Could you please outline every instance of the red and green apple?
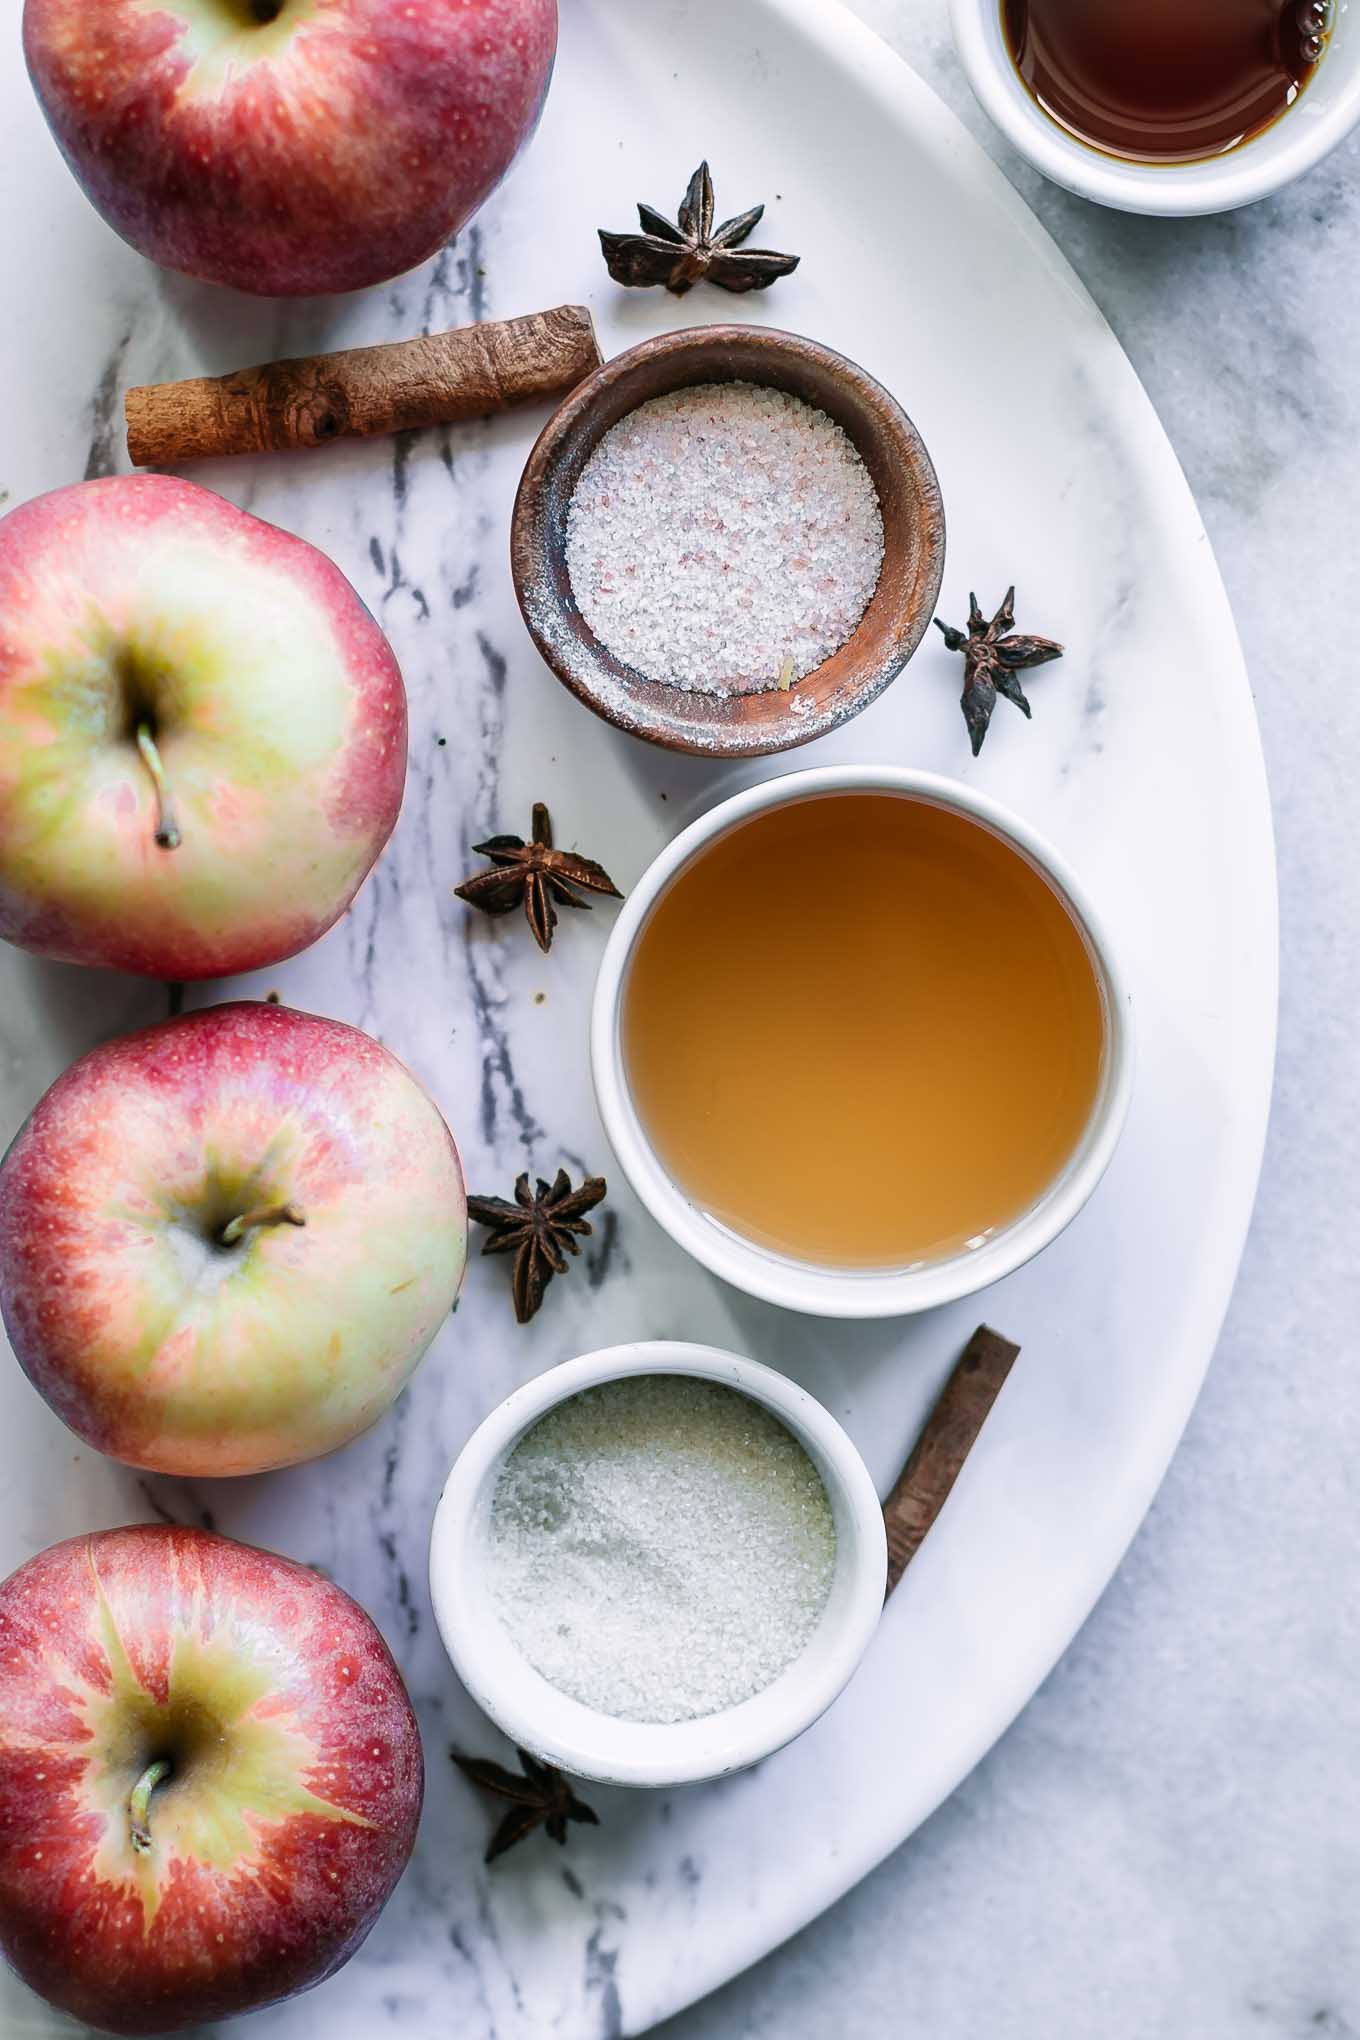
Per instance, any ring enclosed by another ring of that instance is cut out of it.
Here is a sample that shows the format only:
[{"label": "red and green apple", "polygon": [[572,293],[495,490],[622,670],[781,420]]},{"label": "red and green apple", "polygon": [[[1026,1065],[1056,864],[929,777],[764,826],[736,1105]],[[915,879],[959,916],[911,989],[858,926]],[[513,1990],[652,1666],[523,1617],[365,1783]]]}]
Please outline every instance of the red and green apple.
[{"label": "red and green apple", "polygon": [[196,277],[267,296],[355,290],[391,278],[432,256],[468,220],[502,178],[538,119],[557,46],[557,0],[25,0],[24,50],[37,96],[63,155],[91,202],[123,239],[156,262]]},{"label": "red and green apple", "polygon": [[76,483],[25,503],[0,519],[0,936],[46,956],[177,980],[234,974],[275,962],[310,944],[344,912],[393,830],[404,789],[408,722],[402,677],[389,643],[339,569],[319,550],[191,483],[161,475]]},{"label": "red and green apple", "polygon": [[353,1956],[388,1899],[413,1850],[424,1774],[418,1727],[399,1672],[373,1622],[349,1596],[312,1569],[207,1532],[143,1525],[73,1539],[40,1553],[0,1585],[0,1949],[33,1990],[89,2026],[125,2035],[154,2035],[252,2010],[318,1984]]},{"label": "red and green apple", "polygon": [[371,1427],[399,1394],[455,1302],[466,1258],[466,1200],[457,1147],[437,1107],[395,1055],[356,1028],[268,1003],[239,1002],[199,1011],[108,1042],[77,1060],[42,1097],[0,1165],[0,1312],[19,1363],[51,1407],[88,1444],[117,1460],[153,1471],[203,1477],[255,1473],[323,1455]]}]

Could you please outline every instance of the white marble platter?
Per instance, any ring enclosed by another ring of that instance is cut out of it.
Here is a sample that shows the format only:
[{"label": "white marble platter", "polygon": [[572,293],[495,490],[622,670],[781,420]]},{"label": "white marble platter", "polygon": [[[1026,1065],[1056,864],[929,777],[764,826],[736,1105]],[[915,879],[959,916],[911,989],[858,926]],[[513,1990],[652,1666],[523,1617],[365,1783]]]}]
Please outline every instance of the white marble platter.
[{"label": "white marble platter", "polygon": [[[338,1982],[254,2022],[260,2040],[293,2040],[324,2022],[332,2040],[632,2035],[752,1961],[828,1904],[918,1824],[1003,1730],[1062,1651],[1111,1574],[1167,1466],[1211,1354],[1247,1226],[1267,1110],[1275,1010],[1276,899],[1265,783],[1246,675],[1207,539],[1171,450],[1125,357],[1053,244],[954,119],[869,32],[820,0],[567,0],[558,73],[537,140],[474,227],[428,268],[381,292],[298,305],[245,301],[153,271],[104,229],[65,174],[27,91],[13,21],[1,86],[0,272],[7,278],[0,486],[9,501],[122,465],[121,392],[129,384],[578,300],[593,306],[606,353],[672,325],[733,316],[792,327],[844,349],[894,389],[924,434],[940,473],[950,534],[942,614],[959,621],[972,585],[989,608],[1015,580],[1021,627],[1064,638],[1069,656],[1033,676],[1031,725],[1001,704],[980,760],[971,761],[957,704],[958,664],[935,637],[877,705],[837,735],[758,771],[860,757],[910,763],[972,779],[1034,820],[1080,871],[1121,945],[1138,1006],[1139,1086],[1123,1147],[1092,1205],[1054,1249],[977,1302],[912,1322],[844,1327],[785,1315],[729,1292],[679,1256],[616,1180],[593,1253],[525,1331],[512,1323],[502,1263],[474,1263],[458,1311],[394,1414],[341,1456],[285,1474],[228,1484],[144,1480],[80,1450],[11,1367],[0,1367],[0,1571],[66,1534],[152,1515],[211,1525],[324,1567],[373,1612],[398,1655],[422,1714],[430,1783],[417,1859],[363,1952]],[[787,1370],[845,1421],[886,1489],[966,1335],[983,1314],[1025,1350],[941,1521],[892,1602],[864,1668],[804,1741],[742,1778],[667,1796],[599,1792],[602,1827],[480,1867],[489,1814],[447,1762],[449,1743],[490,1752],[496,1740],[457,1688],[434,1636],[425,1589],[426,1530],[444,1473],[471,1428],[509,1388],[564,1356],[619,1339],[670,1334],[726,1344]],[[570,700],[532,653],[509,587],[505,525],[539,415],[441,433],[196,470],[196,478],[330,550],[392,634],[412,697],[411,775],[397,837],[347,920],[309,953],[257,979],[191,991],[190,1002],[265,990],[371,1029],[415,1068],[445,1108],[476,1189],[502,1190],[521,1167],[608,1168],[585,1057],[589,993],[609,914],[573,917],[547,960],[516,925],[476,918],[451,896],[474,839],[525,825],[534,798],[626,887],[674,829],[752,772],[661,755],[614,733]],[[628,225],[636,198],[671,207],[706,152],[724,213],[767,200],[768,243],[802,252],[802,268],[763,300],[617,293],[601,269],[593,228]],[[0,957],[0,1139],[74,1054],[166,1009],[166,990],[6,954]],[[45,2035],[59,2026],[5,1977],[0,2030]]]}]

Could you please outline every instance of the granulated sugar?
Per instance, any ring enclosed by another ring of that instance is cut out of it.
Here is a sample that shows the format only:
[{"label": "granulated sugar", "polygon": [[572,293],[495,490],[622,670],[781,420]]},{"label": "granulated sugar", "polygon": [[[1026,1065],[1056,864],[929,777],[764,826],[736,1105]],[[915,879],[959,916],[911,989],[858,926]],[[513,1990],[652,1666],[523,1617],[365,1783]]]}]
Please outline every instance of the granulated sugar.
[{"label": "granulated sugar", "polygon": [[620,1718],[659,1723],[697,1718],[737,1703],[767,1686],[804,1646],[826,1603],[835,1563],[836,1533],[826,1490],[807,1453],[783,1424],[749,1398],[718,1384],[679,1375],[631,1377],[584,1391],[543,1417],[507,1457],[493,1500],[489,1540],[490,1586],[502,1619],[522,1653],[551,1683],[591,1707]]},{"label": "granulated sugar", "polygon": [[883,560],[883,524],[877,495],[862,458],[842,428],[823,412],[781,390],[740,382],[681,389],[641,405],[607,431],[583,468],[569,507],[566,560],[576,604],[595,635],[619,658],[650,679],[721,695],[777,687],[790,659],[794,681],[804,677],[849,639],[874,593]]}]

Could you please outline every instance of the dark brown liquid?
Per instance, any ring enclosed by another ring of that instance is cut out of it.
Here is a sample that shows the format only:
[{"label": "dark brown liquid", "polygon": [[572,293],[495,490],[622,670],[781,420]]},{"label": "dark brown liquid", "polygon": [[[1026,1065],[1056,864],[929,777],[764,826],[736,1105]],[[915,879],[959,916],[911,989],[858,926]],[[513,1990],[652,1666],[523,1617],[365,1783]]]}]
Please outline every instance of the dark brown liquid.
[{"label": "dark brown liquid", "polygon": [[1257,134],[1288,109],[1316,67],[1328,15],[1320,0],[1000,0],[1008,47],[1024,84],[1050,117],[1078,138],[1106,152],[1143,161],[1189,160],[1218,155]]},{"label": "dark brown liquid", "polygon": [[856,793],[808,799],[752,817],[700,853],[661,896],[642,930],[626,982],[622,1033],[629,1081],[645,1131],[674,1180],[703,1209],[735,1231],[800,1260],[842,1267],[901,1267],[976,1245],[1036,1203],[1079,1145],[1102,1080],[1105,1031],[1104,1003],[1089,951],[1067,907],[1038,871],[998,835],[956,813],[908,798]]}]

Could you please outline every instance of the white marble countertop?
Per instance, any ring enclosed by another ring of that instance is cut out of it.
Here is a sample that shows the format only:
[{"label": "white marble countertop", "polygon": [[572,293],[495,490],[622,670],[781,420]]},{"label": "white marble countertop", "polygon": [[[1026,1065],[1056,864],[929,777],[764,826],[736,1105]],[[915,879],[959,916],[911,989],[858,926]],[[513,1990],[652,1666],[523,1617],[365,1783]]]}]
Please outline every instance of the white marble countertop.
[{"label": "white marble countertop", "polygon": [[[1355,1742],[1347,1621],[1330,1602],[1350,1585],[1353,1533],[1342,1285],[1341,1217],[1354,1200],[1355,1054],[1339,1018],[1356,1006],[1354,800],[1342,766],[1360,720],[1338,609],[1355,571],[1329,528],[1360,534],[1354,447],[1356,150],[1281,201],[1226,220],[1166,226],[1099,213],[1004,162],[1105,308],[1165,418],[1220,552],[1258,690],[1281,830],[1285,973],[1280,1093],[1256,1232],[1217,1366],[1163,1496],[1092,1621],[1019,1723],[945,1808],[860,1890],[788,1949],[665,2029],[671,2040],[888,2033],[911,2040],[1068,2040],[1360,2033],[1353,1870],[1360,1827],[1346,1798]],[[337,312],[204,305],[191,287],[151,280],[41,168],[0,192],[0,220],[33,255],[35,319],[48,318],[51,398],[40,431],[16,413],[6,483],[27,494],[86,459],[92,475],[117,464],[116,399],[125,382],[298,349],[318,319],[331,345],[484,311],[482,228],[430,268],[417,305],[398,288]],[[330,2000],[346,2036],[423,2030],[402,1936],[437,1944],[440,2016],[467,2035],[636,2031],[615,1881],[551,1863],[491,1900],[473,1872],[482,1826],[454,1817],[452,1773],[435,1762],[431,1790],[441,1848],[427,1848],[371,1949]],[[373,525],[339,493],[325,536],[403,630],[418,631],[429,585],[454,616],[454,647],[485,681],[471,743],[445,749],[436,667],[413,662],[424,770],[410,869],[446,880],[461,847],[459,805],[523,797],[530,760],[559,749],[572,716],[598,750],[605,740],[558,690],[546,690],[532,730],[502,718],[505,659],[479,619],[509,597],[457,563],[505,514],[513,464],[486,458],[511,428],[499,422],[459,455],[459,469],[392,457],[391,500]],[[424,1525],[393,1487],[400,1447],[407,1495],[433,1493],[457,1441],[431,1370],[424,1402],[354,1449],[353,1510],[307,1468],[286,1487],[239,1486],[231,1497],[149,1490],[86,1459],[27,1542],[159,1507],[291,1549],[284,1508],[302,1509],[309,1556],[338,1567],[389,1624],[441,1745],[476,1722],[449,1694],[418,1584]],[[451,1053],[459,1079],[483,1083],[465,1138],[475,1153],[526,1150],[542,1133],[504,1045],[507,988],[539,983],[470,944],[463,1007],[412,1012],[402,1042],[417,1065]],[[10,960],[24,996],[0,999],[0,1113],[10,1121],[83,1041],[144,1017],[145,990]],[[325,1011],[343,981],[345,1017],[376,1026],[379,978],[370,937],[383,914],[408,953],[463,954],[463,924],[438,919],[434,885],[401,886],[391,866],[336,935],[289,969],[291,993]],[[942,0],[858,0],[864,13],[990,144],[952,59]],[[638,1330],[636,1279],[629,1292],[574,1284],[550,1332],[553,1357]],[[759,1882],[736,1798],[705,1888],[755,1913]],[[565,957],[553,1000],[528,1025],[559,1031],[587,996],[596,926]],[[504,1392],[505,1360],[475,1334],[485,1297],[458,1320],[464,1368],[484,1402]],[[86,320],[57,319],[59,278],[37,255],[44,234],[85,262]],[[700,1874],[678,1819],[663,1897],[682,1922]],[[621,1858],[639,1893],[629,1938],[638,1941],[656,1876],[620,1808]],[[288,522],[292,474],[250,470],[232,490]],[[835,1857],[843,1792],[828,1772],[807,1844]],[[66,1467],[69,1440],[34,1423],[33,1491]],[[586,1163],[594,1125],[583,1092],[560,1127],[574,1171]],[[412,521],[452,502],[450,549],[416,555]],[[544,1939],[571,1913],[571,1986],[558,1991]],[[658,1961],[698,1988],[680,1929],[647,1941]],[[587,1266],[631,1269],[629,1233],[609,1227]],[[486,272],[511,301],[515,236],[507,233]],[[270,2031],[308,2032],[322,2008],[301,2000]],[[642,767],[622,781],[639,815],[654,791]],[[447,1921],[447,1889],[463,1864],[467,1904]],[[337,449],[337,475],[363,472],[363,455]],[[627,13],[579,9],[623,35]],[[20,146],[47,146],[29,118]],[[795,1824],[783,1806],[769,1840]]]},{"label": "white marble countertop", "polygon": [[856,0],[857,11],[926,77],[1003,165],[1095,295],[1151,393],[1196,493],[1236,611],[1256,694],[1276,810],[1282,911],[1281,1029],[1274,1114],[1252,1236],[1219,1352],[1183,1445],[1131,1553],[1078,1640],[1023,1716],[942,1810],[846,1900],[757,1969],[657,2031],[663,2040],[786,2040],[881,2033],[903,2040],[1283,2040],[1360,2034],[1360,1680],[1360,1619],[1355,1598],[1360,1384],[1353,1376],[1360,1283],[1352,1235],[1360,1144],[1360,1064],[1351,1023],[1360,1001],[1359,656],[1343,635],[1342,607],[1360,549],[1360,270],[1360,141],[1279,198],[1219,219],[1164,223],[1107,213],[1048,185],[994,136],[963,81],[950,44],[945,0]]}]

